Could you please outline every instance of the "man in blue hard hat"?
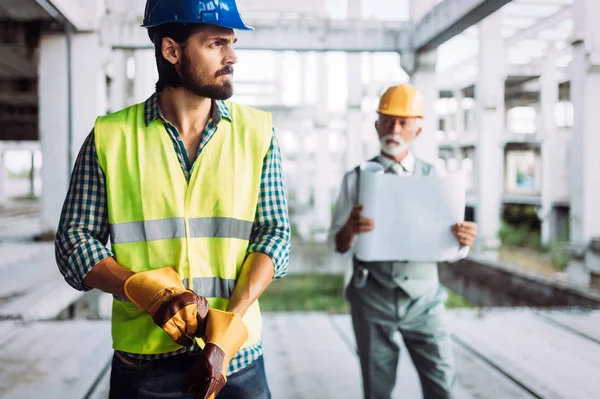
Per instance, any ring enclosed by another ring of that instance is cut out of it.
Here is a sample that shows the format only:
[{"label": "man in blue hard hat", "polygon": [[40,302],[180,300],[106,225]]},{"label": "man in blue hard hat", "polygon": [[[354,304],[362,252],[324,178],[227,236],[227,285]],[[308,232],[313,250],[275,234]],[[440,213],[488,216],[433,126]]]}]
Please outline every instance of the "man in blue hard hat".
[{"label": "man in blue hard hat", "polygon": [[[234,0],[147,0],[144,24],[154,45],[159,76],[155,93],[144,102],[97,119],[77,158],[56,238],[56,261],[67,282],[79,290],[99,289],[113,295],[112,333],[114,352],[111,375],[110,399],[148,398],[262,399],[270,397],[264,369],[261,331],[262,321],[257,299],[272,280],[285,276],[289,255],[290,228],[284,193],[280,154],[270,114],[225,100],[231,97],[233,66],[237,61],[234,29],[251,30],[242,20]],[[105,247],[110,236],[111,248]]]}]

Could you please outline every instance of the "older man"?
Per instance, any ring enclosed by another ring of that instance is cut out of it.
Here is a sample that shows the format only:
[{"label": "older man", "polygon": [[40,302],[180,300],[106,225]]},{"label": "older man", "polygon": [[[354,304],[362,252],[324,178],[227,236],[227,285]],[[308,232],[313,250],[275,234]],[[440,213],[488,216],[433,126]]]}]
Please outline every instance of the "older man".
[{"label": "older man", "polygon": [[[452,367],[452,350],[449,332],[443,318],[447,295],[439,283],[437,266],[436,262],[408,262],[397,258],[382,262],[364,262],[354,256],[354,271],[352,282],[347,286],[346,295],[350,303],[352,318],[361,364],[365,399],[389,399],[394,388],[400,347],[397,341],[396,332],[400,332],[419,374],[425,398],[450,398],[454,379]],[[381,154],[370,161],[381,163],[387,173],[411,176],[424,176],[433,175],[437,172],[432,165],[416,158],[411,151],[411,145],[421,133],[421,120],[423,116],[423,100],[421,95],[412,85],[400,85],[388,89],[381,98],[375,127],[381,144]],[[375,228],[373,220],[361,216],[362,207],[358,202],[358,167],[344,176],[331,227],[329,239],[337,252],[350,253],[357,235],[371,231]],[[464,222],[449,227],[461,245],[460,258],[466,256],[477,235],[477,224]]]}]

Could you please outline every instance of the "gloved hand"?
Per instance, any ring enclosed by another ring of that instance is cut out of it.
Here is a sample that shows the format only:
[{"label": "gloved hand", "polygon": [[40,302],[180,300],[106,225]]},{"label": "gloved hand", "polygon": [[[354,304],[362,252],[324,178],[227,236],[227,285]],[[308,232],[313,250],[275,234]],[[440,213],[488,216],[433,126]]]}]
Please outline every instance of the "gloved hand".
[{"label": "gloved hand", "polygon": [[137,273],[126,280],[124,287],[125,294],[131,301],[147,311],[151,316],[156,324],[162,328],[178,345],[189,346],[193,344],[193,336],[200,337],[204,336],[206,328],[206,322],[209,306],[207,300],[194,292],[185,288],[182,283],[180,277],[173,267],[165,267],[163,268]]},{"label": "gloved hand", "polygon": [[246,340],[248,336],[248,331],[241,317],[233,313],[214,309],[210,309],[206,329],[205,347],[198,357],[184,381],[182,391],[187,392],[196,391],[196,399],[214,399],[226,383],[226,375],[230,361]]}]

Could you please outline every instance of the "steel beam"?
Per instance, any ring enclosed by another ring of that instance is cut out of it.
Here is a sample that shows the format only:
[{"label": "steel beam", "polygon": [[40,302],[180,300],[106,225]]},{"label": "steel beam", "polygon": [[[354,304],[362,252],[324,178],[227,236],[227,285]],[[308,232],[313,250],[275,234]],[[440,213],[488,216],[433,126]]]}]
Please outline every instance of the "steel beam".
[{"label": "steel beam", "polygon": [[[351,20],[334,20],[316,19],[314,20],[251,20],[247,23],[256,29],[252,32],[236,31],[238,41],[236,45],[237,49],[259,50],[326,51],[365,52],[399,52],[408,44],[409,32],[408,28],[396,22]],[[138,23],[120,21],[107,19],[101,29],[102,42],[114,48],[127,49],[141,49],[152,48],[152,44],[149,39],[146,30],[140,27]]]},{"label": "steel beam", "polygon": [[[517,32],[505,40],[505,44],[507,48],[516,46],[520,41],[530,39],[535,37],[544,30],[551,29],[561,22],[572,17],[572,6],[568,5],[551,15],[538,21],[532,26]],[[464,68],[476,64],[478,59],[477,56],[472,56],[461,61],[447,70],[442,74],[464,71]],[[565,52],[561,52],[556,55],[559,57],[565,54]]]},{"label": "steel beam", "polygon": [[35,0],[36,3],[49,15],[54,19],[62,23],[63,23],[67,20],[66,19],[62,12],[56,8],[54,4],[53,5],[51,1],[45,0]]},{"label": "steel beam", "polygon": [[49,14],[54,19],[63,24],[67,23],[71,24],[75,31],[80,32],[84,32],[95,31],[98,27],[100,19],[104,12],[103,3],[99,0],[86,0],[85,2],[77,0],[35,0],[35,2]]},{"label": "steel beam", "polygon": [[519,31],[511,37],[507,39],[505,43],[507,47],[511,47],[517,45],[520,41],[530,39],[536,37],[537,35],[545,30],[556,28],[559,23],[572,17],[572,5],[567,5],[556,12],[545,18],[539,20],[531,26],[525,29]]},{"label": "steel beam", "polygon": [[469,27],[478,23],[511,1],[512,0],[444,0],[436,6],[419,21],[415,23],[413,34],[413,48],[420,52],[434,49],[462,32]]}]

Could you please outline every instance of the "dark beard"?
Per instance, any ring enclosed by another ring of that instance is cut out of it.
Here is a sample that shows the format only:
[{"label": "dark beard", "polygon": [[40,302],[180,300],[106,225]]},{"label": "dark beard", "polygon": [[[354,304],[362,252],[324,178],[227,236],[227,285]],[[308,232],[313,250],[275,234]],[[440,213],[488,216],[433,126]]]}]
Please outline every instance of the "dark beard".
[{"label": "dark beard", "polygon": [[214,84],[203,84],[202,77],[196,77],[188,59],[184,56],[181,62],[181,81],[184,88],[198,96],[218,100],[225,100],[230,98],[233,94],[233,84],[229,81],[224,81],[222,85]]}]

